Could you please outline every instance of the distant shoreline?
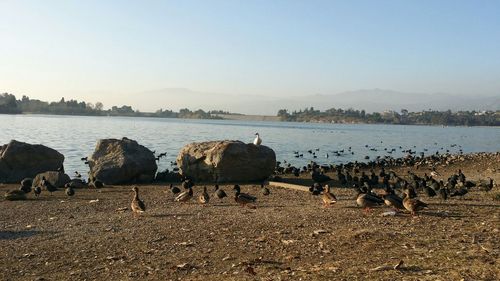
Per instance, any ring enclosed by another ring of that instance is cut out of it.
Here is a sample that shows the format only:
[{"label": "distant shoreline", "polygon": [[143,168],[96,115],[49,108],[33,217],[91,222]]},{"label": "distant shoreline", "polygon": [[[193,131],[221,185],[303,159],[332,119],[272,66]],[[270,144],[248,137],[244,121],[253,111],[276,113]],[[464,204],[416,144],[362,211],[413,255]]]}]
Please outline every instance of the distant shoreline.
[{"label": "distant shoreline", "polygon": [[367,122],[332,122],[310,121],[301,121],[281,120],[281,118],[277,116],[265,115],[256,115],[234,114],[213,114],[214,118],[193,118],[171,117],[165,117],[148,115],[148,112],[140,112],[146,115],[112,115],[76,114],[68,114],[46,113],[39,113],[23,112],[21,113],[0,113],[0,115],[35,115],[58,116],[70,116],[93,117],[121,117],[144,118],[174,119],[189,120],[218,120],[241,121],[279,122],[290,123],[301,123],[324,124],[358,125],[397,125],[420,126],[443,127],[477,127],[500,128],[500,126],[494,125],[453,125],[419,123],[409,124],[391,123],[373,122],[375,123]]}]

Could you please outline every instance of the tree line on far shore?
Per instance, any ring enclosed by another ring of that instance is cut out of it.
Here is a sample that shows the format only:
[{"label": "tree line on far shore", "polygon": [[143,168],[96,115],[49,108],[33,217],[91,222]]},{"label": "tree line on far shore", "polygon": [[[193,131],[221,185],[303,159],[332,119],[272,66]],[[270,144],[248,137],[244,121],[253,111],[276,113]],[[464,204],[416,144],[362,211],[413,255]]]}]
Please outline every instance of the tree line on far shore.
[{"label": "tree line on far shore", "polygon": [[230,113],[219,110],[210,111],[206,112],[200,109],[195,111],[192,111],[186,108],[175,112],[171,110],[166,110],[160,109],[155,112],[142,112],[135,110],[130,106],[124,105],[120,107],[114,106],[106,110],[101,102],[91,103],[74,100],[66,100],[63,98],[57,102],[48,102],[30,98],[24,95],[19,100],[12,94],[4,93],[0,95],[0,114],[20,114],[24,113],[35,114],[75,115],[96,116],[120,116],[143,117],[181,118],[196,119],[223,119],[216,114],[226,113]]},{"label": "tree line on far shore", "polygon": [[[356,123],[381,124],[443,125],[462,126],[500,126],[500,111],[464,111],[452,112],[451,110],[443,111],[430,110],[417,112],[413,112],[403,109],[399,112],[391,111],[367,113],[363,110],[332,108],[324,111],[316,110],[312,107],[302,110],[290,112],[285,109],[278,110],[277,115],[281,121],[300,122]],[[2,93],[0,97],[0,114],[20,114],[24,113],[41,114],[70,115],[103,116],[159,117],[164,118],[211,119],[223,119],[222,115],[236,114],[220,110],[205,111],[200,109],[194,112],[186,108],[177,111],[159,109],[155,112],[142,112],[135,110],[130,106],[124,105],[120,107],[114,106],[106,110],[101,102],[91,103],[71,99],[67,101],[63,98],[57,102],[48,102],[32,99],[24,95],[18,100],[14,94]]]},{"label": "tree line on far shore", "polygon": [[279,110],[277,114],[281,121],[302,122],[317,122],[340,123],[357,123],[380,124],[398,124],[421,125],[440,125],[463,126],[500,126],[500,111],[464,111],[452,112],[451,110],[443,111],[428,110],[417,112],[413,112],[403,109],[399,112],[391,111],[367,113],[363,110],[355,110],[351,108],[346,110],[332,108],[324,111],[316,110],[312,107],[298,111],[294,111],[290,113],[285,109]]}]

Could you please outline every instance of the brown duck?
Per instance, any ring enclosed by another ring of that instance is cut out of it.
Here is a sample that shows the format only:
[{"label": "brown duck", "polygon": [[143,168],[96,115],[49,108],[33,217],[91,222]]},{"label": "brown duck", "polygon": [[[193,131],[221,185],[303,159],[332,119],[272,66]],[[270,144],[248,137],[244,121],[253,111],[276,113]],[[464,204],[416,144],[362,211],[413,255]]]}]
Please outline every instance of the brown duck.
[{"label": "brown duck", "polygon": [[198,197],[198,202],[202,204],[207,204],[209,202],[210,198],[209,194],[208,194],[206,186],[205,185],[203,193]]},{"label": "brown duck", "polygon": [[337,200],[334,194],[330,192],[330,187],[327,185],[325,185],[326,190],[324,191],[323,192],[322,199],[324,207],[328,207],[336,203],[337,201]]},{"label": "brown duck", "polygon": [[418,213],[416,212],[419,211],[427,207],[429,205],[419,200],[414,198],[410,198],[407,193],[404,193],[403,205],[406,210],[410,211],[413,216],[414,216]]},{"label": "brown duck", "polygon": [[134,191],[134,195],[133,199],[131,203],[131,208],[134,213],[134,215],[144,213],[146,208],[144,203],[139,197],[139,191],[137,187],[135,185],[132,190]]}]

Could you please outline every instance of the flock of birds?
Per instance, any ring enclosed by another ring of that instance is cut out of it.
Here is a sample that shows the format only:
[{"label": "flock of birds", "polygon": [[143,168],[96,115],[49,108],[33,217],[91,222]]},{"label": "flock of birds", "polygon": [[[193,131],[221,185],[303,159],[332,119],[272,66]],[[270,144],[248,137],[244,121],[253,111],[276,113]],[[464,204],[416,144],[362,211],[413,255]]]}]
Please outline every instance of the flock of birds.
[{"label": "flock of birds", "polygon": [[[191,179],[183,179],[182,183],[180,188],[171,184],[165,192],[171,193],[174,197],[174,202],[179,202],[184,203],[193,199],[194,195],[193,188],[195,185]],[[233,186],[234,196],[234,201],[243,207],[256,202],[258,197],[245,193],[241,192],[241,187],[237,184]],[[139,188],[135,185],[132,189],[134,195],[131,204],[131,209],[134,214],[140,214],[146,212],[146,206],[139,196]],[[198,203],[205,205],[209,203],[211,197],[207,190],[207,186],[203,186],[203,191],[197,198]],[[227,193],[216,184],[214,185],[213,196],[214,196],[221,200],[228,197]],[[261,191],[262,195],[267,196],[271,193],[269,189],[261,183]],[[255,206],[251,204],[251,208],[255,208]]]},{"label": "flock of birds", "polygon": [[[487,192],[493,188],[493,179],[474,181],[468,180],[461,170],[451,176],[447,180],[437,179],[439,175],[433,166],[429,175],[425,174],[421,177],[410,171],[404,176],[398,175],[393,171],[386,172],[386,167],[397,166],[410,166],[418,168],[424,160],[433,163],[441,163],[447,161],[448,154],[441,154],[437,152],[424,158],[424,152],[418,153],[412,149],[404,149],[400,146],[403,152],[407,153],[407,157],[395,158],[387,155],[365,163],[356,161],[337,165],[320,165],[314,161],[300,168],[284,161],[285,166],[281,166],[281,162],[277,162],[275,173],[269,180],[282,181],[281,175],[292,175],[299,177],[307,172],[314,183],[309,188],[310,194],[317,196],[321,195],[323,206],[328,207],[333,205],[338,201],[327,182],[336,181],[342,187],[353,187],[356,191],[355,203],[368,214],[372,208],[382,205],[389,206],[397,212],[407,209],[413,216],[429,205],[418,199],[419,193],[431,197],[439,196],[442,200],[446,200],[450,197],[464,197],[474,186]],[[43,189],[47,190],[50,194],[59,189],[43,176],[36,184],[30,177],[21,181],[21,187],[17,190],[8,191],[5,195],[6,200],[25,200],[27,194],[33,191],[35,197],[39,197]],[[182,178],[181,189],[171,183],[168,191],[173,194],[175,202],[189,202],[193,197],[193,180],[186,178]],[[102,182],[90,176],[88,183],[81,179],[82,175],[75,171],[75,177],[65,185],[65,194],[70,197],[75,195],[75,188],[86,187],[100,188],[104,186]],[[239,185],[234,185],[234,201],[242,206],[255,203],[258,197],[242,192]],[[134,194],[131,204],[131,208],[135,215],[145,212],[146,208],[145,203],[139,198],[139,188],[134,186],[132,190]],[[204,205],[209,203],[211,197],[205,185],[202,193],[197,197],[197,201]],[[220,200],[224,199],[228,194],[215,183],[213,195]],[[262,142],[259,133],[255,133],[254,145],[259,146]],[[270,194],[270,189],[261,184],[261,193],[265,196]],[[306,151],[316,159],[319,148]],[[345,149],[332,152],[337,156],[342,155]],[[167,153],[160,153],[155,159],[159,161]],[[336,173],[336,179],[329,178],[328,172]],[[304,155],[294,150],[294,156],[298,158]],[[380,193],[374,192],[375,187],[384,191]],[[355,154],[350,146],[346,152]],[[376,148],[365,145],[369,149],[376,152]],[[384,148],[390,154],[396,150]],[[80,159],[88,164],[88,159],[85,157]],[[64,168],[60,167],[58,171],[64,174]],[[379,173],[374,172],[378,167]],[[458,146],[454,143],[451,147]],[[330,157],[327,152],[326,158]],[[369,174],[365,173],[369,169]]]}]

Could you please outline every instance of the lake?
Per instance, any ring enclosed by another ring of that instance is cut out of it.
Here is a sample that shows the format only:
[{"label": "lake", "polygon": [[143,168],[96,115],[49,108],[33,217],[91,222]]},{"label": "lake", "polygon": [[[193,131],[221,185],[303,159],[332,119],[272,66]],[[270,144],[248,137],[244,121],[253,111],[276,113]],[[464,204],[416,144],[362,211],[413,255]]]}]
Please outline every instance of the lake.
[{"label": "lake", "polygon": [[[451,127],[427,126],[344,124],[308,123],[246,121],[149,118],[34,115],[0,115],[0,144],[8,143],[11,139],[31,143],[39,143],[55,149],[65,155],[65,170],[71,177],[76,170],[86,175],[87,167],[79,158],[91,155],[99,138],[120,138],[125,137],[136,140],[141,144],[158,153],[167,151],[167,157],[160,160],[159,169],[171,168],[170,162],[175,160],[180,149],[186,144],[193,142],[228,139],[252,142],[257,131],[263,140],[262,144],[271,147],[275,152],[279,161],[286,160],[295,165],[304,165],[313,159],[320,163],[343,163],[354,160],[363,161],[366,155],[373,159],[377,156],[387,155],[386,150],[397,149],[391,156],[398,157],[404,155],[399,146],[420,152],[427,148],[426,154],[449,151],[458,153],[461,148],[464,153],[473,152],[493,152],[500,151],[500,127]],[[316,160],[307,150],[319,148]],[[346,152],[338,156],[333,156],[333,151],[342,149]],[[304,158],[294,158],[294,150],[303,154]],[[352,147],[353,154],[347,153],[347,147]]]}]

